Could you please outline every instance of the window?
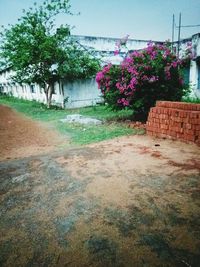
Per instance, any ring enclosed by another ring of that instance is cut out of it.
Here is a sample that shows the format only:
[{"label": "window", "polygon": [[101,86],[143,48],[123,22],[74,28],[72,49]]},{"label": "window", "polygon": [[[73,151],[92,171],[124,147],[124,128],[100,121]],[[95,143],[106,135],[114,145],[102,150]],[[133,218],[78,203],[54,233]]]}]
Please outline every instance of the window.
[{"label": "window", "polygon": [[4,90],[4,88],[2,84],[0,84],[0,92],[2,93]]},{"label": "window", "polygon": [[35,86],[36,85],[30,85],[30,89],[31,93],[36,93]]},{"label": "window", "polygon": [[42,86],[39,87],[40,91],[40,94],[43,94],[44,90]]},{"label": "window", "polygon": [[52,94],[56,94],[55,87],[55,85],[52,85]]}]

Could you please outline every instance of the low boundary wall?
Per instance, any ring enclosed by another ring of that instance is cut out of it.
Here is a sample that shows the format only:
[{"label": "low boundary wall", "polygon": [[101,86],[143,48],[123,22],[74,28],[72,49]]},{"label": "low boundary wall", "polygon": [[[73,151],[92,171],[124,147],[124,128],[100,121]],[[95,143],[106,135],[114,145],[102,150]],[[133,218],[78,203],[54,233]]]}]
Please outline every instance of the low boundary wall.
[{"label": "low boundary wall", "polygon": [[149,113],[148,118],[146,125],[147,134],[152,136],[164,138],[168,138],[181,140],[185,141],[194,142],[200,146],[200,104],[196,104],[180,102],[161,101],[157,101],[156,106],[151,108]]}]

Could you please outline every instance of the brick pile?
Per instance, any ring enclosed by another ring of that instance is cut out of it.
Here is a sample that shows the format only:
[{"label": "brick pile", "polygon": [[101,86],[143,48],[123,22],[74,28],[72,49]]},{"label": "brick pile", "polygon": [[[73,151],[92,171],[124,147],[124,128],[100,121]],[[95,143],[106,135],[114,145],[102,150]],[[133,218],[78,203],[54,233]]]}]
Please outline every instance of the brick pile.
[{"label": "brick pile", "polygon": [[194,142],[200,146],[200,104],[196,104],[180,102],[161,101],[157,101],[156,106],[150,109],[146,126],[147,134],[153,136],[157,137],[166,138],[177,139],[190,142]]}]

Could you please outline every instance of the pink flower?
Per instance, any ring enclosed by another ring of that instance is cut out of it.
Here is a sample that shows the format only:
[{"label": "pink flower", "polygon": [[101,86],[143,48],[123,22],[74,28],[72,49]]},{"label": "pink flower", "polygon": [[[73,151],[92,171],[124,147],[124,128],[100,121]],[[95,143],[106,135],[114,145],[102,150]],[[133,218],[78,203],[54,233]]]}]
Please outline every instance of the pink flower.
[{"label": "pink flower", "polygon": [[133,77],[130,82],[129,88],[130,86],[131,89],[135,89],[135,85],[137,84],[137,79],[134,77]]},{"label": "pink flower", "polygon": [[122,105],[125,106],[129,106],[129,101],[124,98],[120,98],[122,99],[118,99],[117,102],[117,103]]},{"label": "pink flower", "polygon": [[123,61],[123,64],[128,66],[129,65],[133,63],[134,61],[134,59],[130,57],[126,57]]},{"label": "pink flower", "polygon": [[96,81],[98,85],[98,87],[100,90],[101,82],[104,78],[104,75],[102,71],[101,71],[97,73],[96,76]]},{"label": "pink flower", "polygon": [[126,89],[126,84],[123,84],[123,85],[119,82],[116,83],[116,88],[119,89],[120,93],[123,94]]},{"label": "pink flower", "polygon": [[110,62],[108,65],[104,66],[103,70],[102,71],[105,75],[108,71],[109,72],[110,69],[112,65]]},{"label": "pink flower", "polygon": [[165,58],[171,54],[171,53],[170,49],[168,49],[166,48],[164,52],[164,54]]},{"label": "pink flower", "polygon": [[188,43],[187,41],[187,46],[188,48],[192,48],[192,42],[190,40]]},{"label": "pink flower", "polygon": [[153,76],[149,79],[149,83],[152,83],[158,81],[158,77],[157,76]]},{"label": "pink flower", "polygon": [[119,54],[119,50],[115,50],[114,53],[115,56]]},{"label": "pink flower", "polygon": [[153,46],[153,42],[151,41],[150,40],[147,44],[148,47],[152,47]]},{"label": "pink flower", "polygon": [[125,99],[124,99],[122,103],[124,107],[125,106],[129,106],[129,101]]},{"label": "pink flower", "polygon": [[151,60],[154,60],[156,58],[157,54],[157,52],[156,51],[152,51],[151,55],[150,56]]},{"label": "pink flower", "polygon": [[174,69],[175,68],[178,66],[178,63],[179,62],[175,61],[171,63],[171,65]]},{"label": "pink flower", "polygon": [[151,54],[154,48],[152,47],[154,46],[149,46],[145,49],[149,55],[150,54]]},{"label": "pink flower", "polygon": [[121,84],[118,82],[117,81],[116,86],[119,90],[121,88]]},{"label": "pink flower", "polygon": [[127,68],[127,71],[132,74],[135,75],[137,74],[137,72],[135,68],[131,66]]},{"label": "pink flower", "polygon": [[136,57],[140,56],[140,52],[138,51],[133,51],[131,55],[134,57]]},{"label": "pink flower", "polygon": [[140,78],[144,81],[147,81],[148,80],[148,76],[146,75],[144,75]]}]

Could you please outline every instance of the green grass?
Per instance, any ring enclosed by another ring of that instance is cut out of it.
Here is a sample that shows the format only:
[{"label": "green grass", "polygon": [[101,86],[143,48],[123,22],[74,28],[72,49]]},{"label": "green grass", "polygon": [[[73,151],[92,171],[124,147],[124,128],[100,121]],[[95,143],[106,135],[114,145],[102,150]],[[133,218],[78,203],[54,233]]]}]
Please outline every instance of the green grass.
[{"label": "green grass", "polygon": [[200,104],[200,98],[186,97],[188,98],[183,98],[182,101],[184,102],[193,103]]},{"label": "green grass", "polygon": [[[110,110],[105,106],[98,106],[69,110],[65,110],[57,108],[51,109],[47,109],[44,105],[34,101],[29,101],[6,96],[0,96],[0,103],[11,107],[18,111],[35,120],[46,122],[65,136],[71,137],[71,142],[75,144],[87,144],[101,141],[124,135],[138,134],[142,134],[144,130],[136,130],[129,128],[124,124],[117,121],[119,121],[128,118],[132,115],[131,111],[123,110],[125,111],[115,112]],[[104,121],[104,124],[96,126],[86,125],[67,123],[63,123],[58,120],[63,119],[67,115],[76,113],[96,118]]]}]

